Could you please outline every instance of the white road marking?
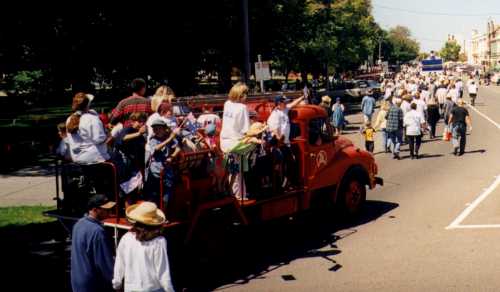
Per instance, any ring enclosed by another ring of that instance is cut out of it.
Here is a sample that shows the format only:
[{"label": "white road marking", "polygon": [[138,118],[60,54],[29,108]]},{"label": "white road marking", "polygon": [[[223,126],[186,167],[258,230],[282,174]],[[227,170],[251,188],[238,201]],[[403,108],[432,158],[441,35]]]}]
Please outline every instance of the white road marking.
[{"label": "white road marking", "polygon": [[500,224],[487,224],[483,225],[459,225],[449,228],[450,227],[445,228],[449,230],[452,229],[487,229],[500,228]]},{"label": "white road marking", "polygon": [[500,129],[500,124],[499,124],[478,110],[474,107],[470,105],[469,104],[469,108],[470,108],[478,114],[490,122],[499,129]]},{"label": "white road marking", "polygon": [[[469,206],[449,225],[445,228],[446,230],[459,229],[471,229],[494,228],[500,228],[500,224],[471,225],[461,225],[460,223],[464,221],[466,217],[470,215],[474,209],[494,191],[500,184],[500,176],[497,176],[495,180],[488,188],[484,189],[482,194],[478,197],[471,203],[465,204]],[[500,124],[499,124],[469,104],[468,107],[491,123],[500,130]]]},{"label": "white road marking", "polygon": [[452,229],[457,228],[460,224],[480,203],[500,185],[500,176],[498,176],[493,184],[487,189],[476,199],[445,229]]}]

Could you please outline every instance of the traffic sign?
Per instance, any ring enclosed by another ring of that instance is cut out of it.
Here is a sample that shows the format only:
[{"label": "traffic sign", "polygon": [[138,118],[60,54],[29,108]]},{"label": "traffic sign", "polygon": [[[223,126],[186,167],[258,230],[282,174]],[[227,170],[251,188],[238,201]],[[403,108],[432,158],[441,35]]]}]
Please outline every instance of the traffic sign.
[{"label": "traffic sign", "polygon": [[261,81],[270,80],[271,78],[270,69],[270,65],[268,61],[263,61],[265,62],[255,62],[255,69],[256,81]]}]

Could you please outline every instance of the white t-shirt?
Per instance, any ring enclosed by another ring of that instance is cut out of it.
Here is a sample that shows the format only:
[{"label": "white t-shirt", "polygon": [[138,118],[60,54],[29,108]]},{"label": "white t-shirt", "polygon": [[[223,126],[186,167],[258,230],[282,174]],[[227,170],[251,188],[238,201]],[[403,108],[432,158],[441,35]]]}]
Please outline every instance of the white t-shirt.
[{"label": "white t-shirt", "polygon": [[468,90],[469,94],[477,94],[477,86],[475,84],[471,84],[468,86]]},{"label": "white t-shirt", "polygon": [[268,126],[270,131],[275,131],[277,132],[284,137],[284,141],[285,145],[290,143],[289,139],[290,131],[290,123],[288,115],[289,109],[287,108],[283,110],[275,109],[273,110],[267,121]]},{"label": "white t-shirt", "polygon": [[112,283],[114,289],[120,289],[122,285],[122,280],[124,280],[124,291],[155,291],[163,289],[164,291],[173,292],[174,290],[171,280],[167,250],[167,243],[165,238],[161,236],[146,242],[140,242],[135,238],[135,234],[131,232],[127,232],[121,239],[117,249]]},{"label": "white t-shirt", "polygon": [[422,117],[425,117],[425,111],[427,110],[427,106],[426,102],[425,102],[421,99],[416,99],[411,103],[415,103],[417,106],[417,107],[416,111],[422,115]]},{"label": "white t-shirt", "polygon": [[415,110],[412,110],[406,114],[404,118],[404,124],[406,128],[406,135],[415,136],[421,135],[421,125],[425,124],[425,120],[421,114]]},{"label": "white t-shirt", "polygon": [[447,96],[451,97],[452,101],[456,103],[457,102],[459,97],[459,93],[458,89],[450,89],[447,95]]},{"label": "white t-shirt", "polygon": [[437,99],[439,104],[444,104],[444,103],[446,99],[447,93],[447,89],[443,87],[441,87],[437,89],[436,94]]},{"label": "white t-shirt", "polygon": [[403,112],[403,116],[405,116],[411,109],[411,105],[408,101],[404,100],[403,100],[400,107],[401,108]]},{"label": "white t-shirt", "polygon": [[224,107],[222,123],[222,127],[220,135],[220,146],[222,151],[226,153],[230,152],[239,142],[243,138],[245,133],[249,130],[250,125],[249,114],[246,105],[241,103],[235,102],[229,100],[225,102]]},{"label": "white t-shirt", "polygon": [[420,99],[427,103],[429,100],[430,96],[430,92],[426,90],[422,90],[420,95]]},{"label": "white t-shirt", "polygon": [[[75,134],[68,133],[67,140],[70,150],[71,159],[76,163],[85,164],[90,164],[102,162],[110,159],[106,143],[107,135],[103,125],[96,112],[94,111],[89,111],[89,112],[82,114],[80,118],[79,128]],[[67,125],[71,117],[69,117],[66,122]]]}]

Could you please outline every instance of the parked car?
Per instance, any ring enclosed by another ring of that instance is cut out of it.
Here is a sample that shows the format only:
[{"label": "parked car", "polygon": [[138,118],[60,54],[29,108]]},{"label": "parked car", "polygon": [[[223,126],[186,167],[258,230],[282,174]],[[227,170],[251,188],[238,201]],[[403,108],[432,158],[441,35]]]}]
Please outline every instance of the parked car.
[{"label": "parked car", "polygon": [[341,98],[343,102],[361,102],[362,98],[367,95],[369,90],[372,90],[373,94],[373,97],[377,99],[381,97],[381,84],[373,80],[353,80],[351,81],[346,81],[339,83],[334,84],[332,89],[328,93],[332,98],[339,97]]}]

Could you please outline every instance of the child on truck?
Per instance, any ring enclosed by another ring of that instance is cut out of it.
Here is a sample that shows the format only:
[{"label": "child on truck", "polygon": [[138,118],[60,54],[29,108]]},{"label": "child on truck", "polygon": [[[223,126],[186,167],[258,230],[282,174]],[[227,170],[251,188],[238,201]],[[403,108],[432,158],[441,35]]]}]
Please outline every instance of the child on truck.
[{"label": "child on truck", "polygon": [[[160,183],[163,184],[164,195],[163,199],[167,203],[173,192],[174,180],[174,171],[172,164],[176,157],[181,151],[176,137],[179,133],[179,129],[171,130],[163,119],[158,119],[152,122],[153,137],[146,143],[146,155],[145,186],[144,191],[145,199],[149,201],[158,202],[160,194]],[[160,176],[163,169],[163,181],[160,181]]]}]

